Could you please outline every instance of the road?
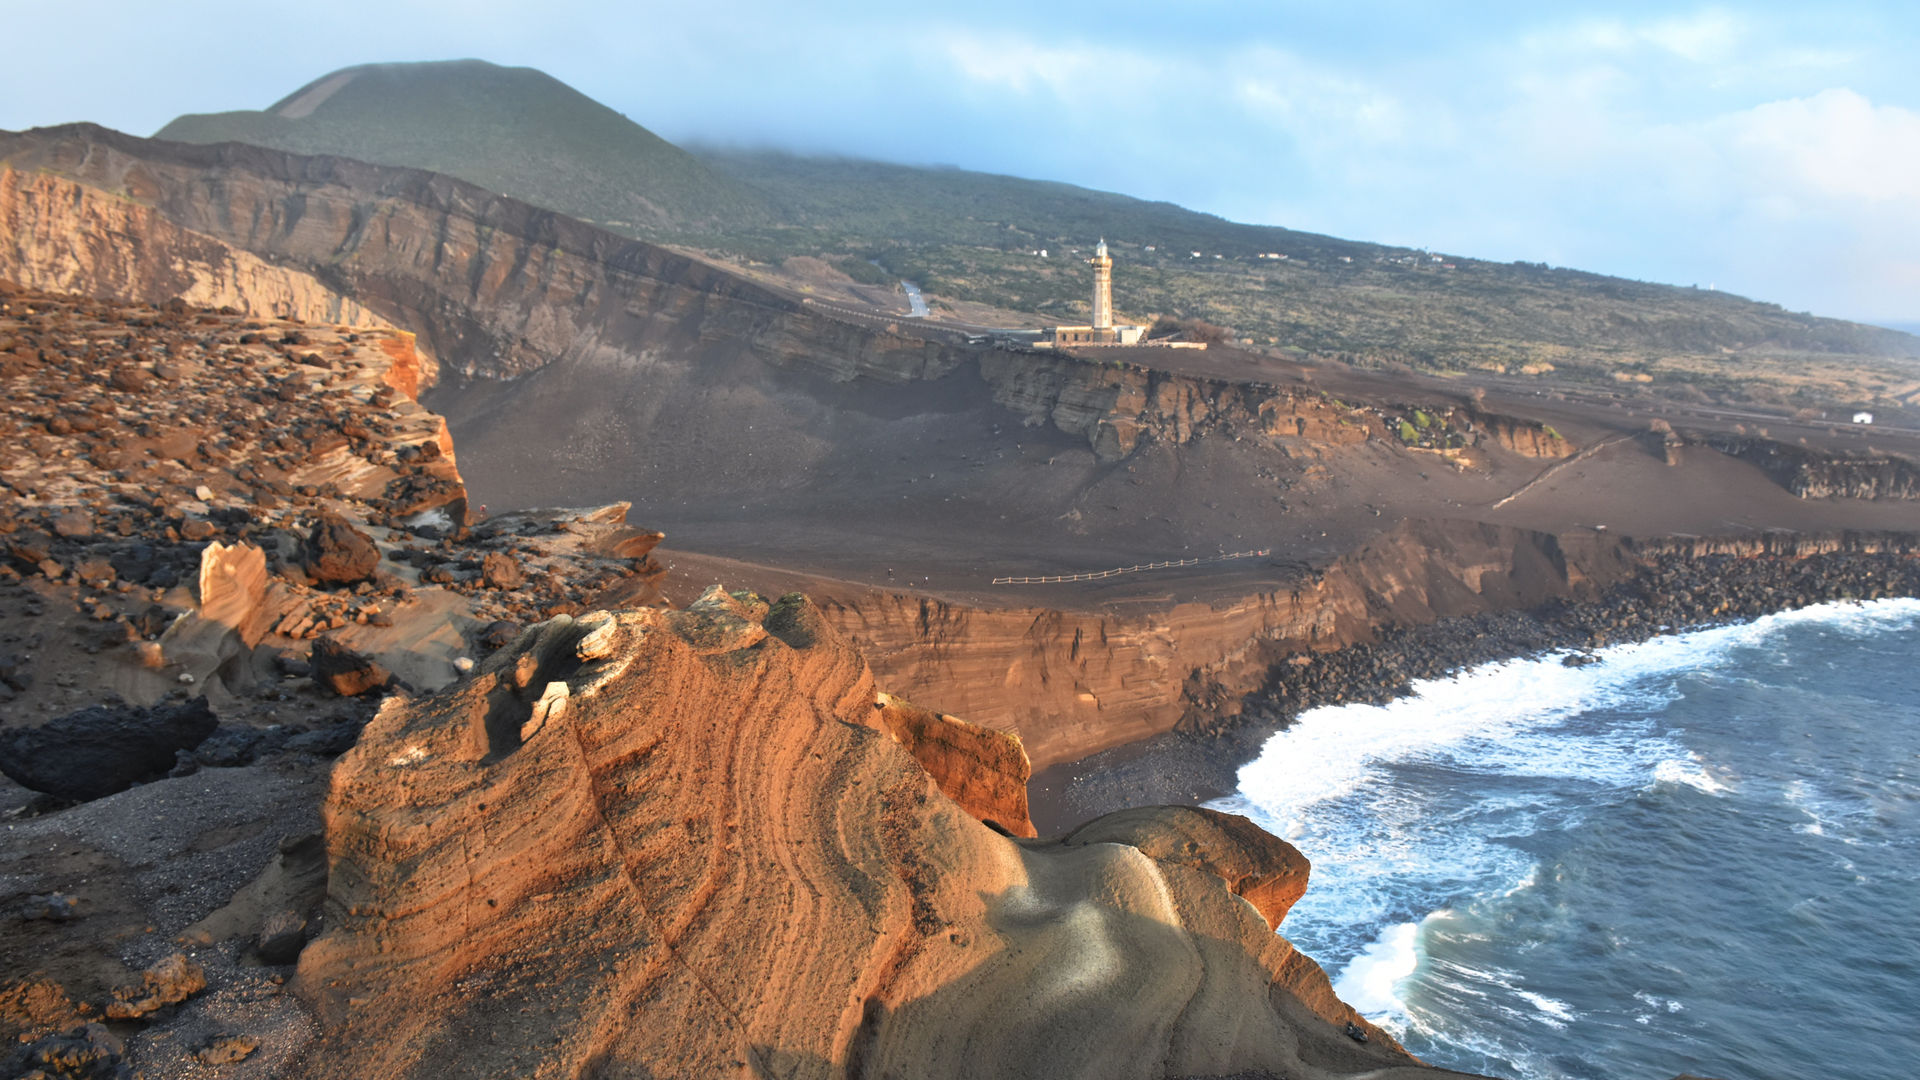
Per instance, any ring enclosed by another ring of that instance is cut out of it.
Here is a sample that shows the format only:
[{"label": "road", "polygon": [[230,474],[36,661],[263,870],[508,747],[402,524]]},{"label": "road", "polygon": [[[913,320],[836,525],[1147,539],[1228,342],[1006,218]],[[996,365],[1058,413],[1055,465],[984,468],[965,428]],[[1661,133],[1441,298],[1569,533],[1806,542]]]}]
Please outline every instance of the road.
[{"label": "road", "polygon": [[928,318],[931,313],[918,287],[910,282],[902,280],[900,284],[905,292],[910,305],[911,310],[908,317],[915,318]]}]

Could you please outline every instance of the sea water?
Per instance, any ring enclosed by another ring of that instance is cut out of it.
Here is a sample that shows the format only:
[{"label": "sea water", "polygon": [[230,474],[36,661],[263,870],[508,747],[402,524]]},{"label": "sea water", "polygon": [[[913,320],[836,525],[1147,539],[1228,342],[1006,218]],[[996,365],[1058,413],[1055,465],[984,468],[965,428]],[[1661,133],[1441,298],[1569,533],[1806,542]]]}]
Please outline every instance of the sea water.
[{"label": "sea water", "polygon": [[1312,859],[1311,885],[1281,931],[1327,969],[1342,997],[1432,1064],[1511,1077],[1663,1080],[1685,1071],[1728,1080],[1909,1080],[1920,1075],[1920,600],[1822,606],[1608,649],[1584,667],[1551,656],[1494,664],[1419,685],[1394,703],[1313,709],[1270,740],[1219,808],[1246,814]]}]

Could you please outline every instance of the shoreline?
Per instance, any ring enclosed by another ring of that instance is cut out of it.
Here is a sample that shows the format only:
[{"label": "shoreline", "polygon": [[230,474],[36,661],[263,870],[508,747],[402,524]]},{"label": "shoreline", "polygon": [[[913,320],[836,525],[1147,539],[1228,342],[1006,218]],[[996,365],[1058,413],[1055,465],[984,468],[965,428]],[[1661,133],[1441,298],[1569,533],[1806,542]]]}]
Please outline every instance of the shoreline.
[{"label": "shoreline", "polygon": [[1484,664],[1567,651],[1570,664],[1595,649],[1734,623],[1826,602],[1920,596],[1920,537],[1902,537],[1879,550],[1837,549],[1803,556],[1743,555],[1711,550],[1701,555],[1669,543],[1651,542],[1639,572],[1587,600],[1555,599],[1533,608],[1451,617],[1418,626],[1381,628],[1373,641],[1297,656],[1274,666],[1263,686],[1245,697],[1242,713],[1180,728],[1036,772],[1029,784],[1030,813],[1040,836],[1056,835],[1098,815],[1142,804],[1198,805],[1237,791],[1239,767],[1258,757],[1269,738],[1307,710],[1323,705],[1385,702],[1406,695],[1414,681],[1440,678]]}]

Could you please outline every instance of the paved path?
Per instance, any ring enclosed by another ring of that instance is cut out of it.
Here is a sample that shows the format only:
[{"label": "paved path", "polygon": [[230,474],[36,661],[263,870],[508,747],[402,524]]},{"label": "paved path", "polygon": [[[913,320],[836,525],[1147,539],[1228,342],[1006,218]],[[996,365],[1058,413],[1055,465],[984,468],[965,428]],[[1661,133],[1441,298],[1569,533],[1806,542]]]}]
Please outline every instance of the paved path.
[{"label": "paved path", "polygon": [[902,280],[901,284],[909,301],[911,309],[909,317],[914,318],[928,318],[931,313],[918,287],[910,282]]}]

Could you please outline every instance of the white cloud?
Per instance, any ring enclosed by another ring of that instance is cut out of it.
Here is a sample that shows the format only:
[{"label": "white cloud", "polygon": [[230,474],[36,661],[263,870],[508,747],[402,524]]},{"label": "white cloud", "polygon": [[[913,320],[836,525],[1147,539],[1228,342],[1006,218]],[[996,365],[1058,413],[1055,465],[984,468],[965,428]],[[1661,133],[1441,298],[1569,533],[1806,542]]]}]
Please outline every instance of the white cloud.
[{"label": "white cloud", "polygon": [[1389,88],[1271,47],[1252,47],[1225,55],[1211,68],[1223,92],[1221,101],[1238,103],[1248,118],[1306,139],[1316,132],[1339,132],[1342,140],[1376,143],[1398,142],[1410,137],[1408,106]]},{"label": "white cloud", "polygon": [[1616,18],[1584,18],[1523,34],[1519,43],[1524,51],[1542,57],[1617,57],[1651,49],[1697,64],[1719,63],[1730,59],[1749,36],[1750,24],[1745,19],[1717,7],[1690,14],[1635,22]]},{"label": "white cloud", "polygon": [[[984,35],[949,26],[928,35],[927,40],[937,43],[936,48],[960,78],[975,88],[1005,91],[1024,96],[1043,90],[1064,100],[1080,100],[1104,89],[1103,51],[1084,42],[1044,44],[1008,34]],[[1124,58],[1129,69],[1143,58],[1129,56]]]},{"label": "white cloud", "polygon": [[1711,63],[1723,61],[1731,57],[1747,35],[1746,21],[1724,10],[1709,9],[1689,16],[1656,20],[1635,30],[1639,38],[1686,60],[1696,63]]},{"label": "white cloud", "polygon": [[1920,221],[1920,112],[1890,105],[1877,105],[1852,90],[1836,87],[1808,97],[1769,102],[1729,117],[1715,127],[1749,166],[1749,175],[1772,187],[1865,224],[1891,216]]}]

